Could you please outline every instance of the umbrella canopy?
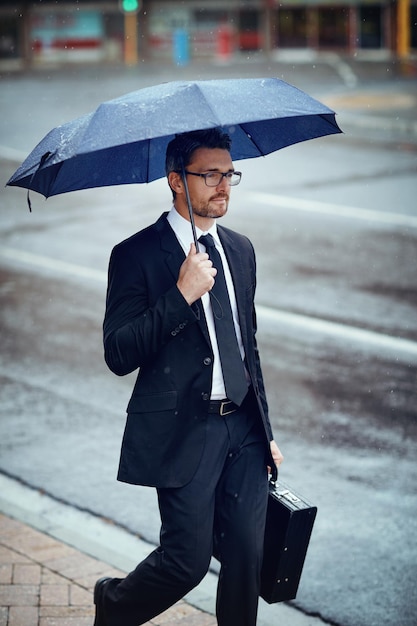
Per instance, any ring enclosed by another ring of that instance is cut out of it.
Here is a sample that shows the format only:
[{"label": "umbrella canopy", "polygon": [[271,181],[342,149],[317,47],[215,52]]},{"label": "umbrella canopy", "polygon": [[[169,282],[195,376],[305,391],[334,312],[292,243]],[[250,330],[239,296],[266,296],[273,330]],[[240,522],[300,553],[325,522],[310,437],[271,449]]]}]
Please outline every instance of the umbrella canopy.
[{"label": "umbrella canopy", "polygon": [[165,154],[168,143],[177,134],[189,131],[219,127],[229,134],[232,140],[231,159],[238,160],[265,155],[298,142],[341,132],[335,120],[334,112],[302,91],[278,78],[192,81],[177,81],[142,89],[101,104],[96,111],[55,128],[42,140],[13,175],[7,184],[37,191],[46,197],[81,189],[124,184],[151,182],[165,176]]}]

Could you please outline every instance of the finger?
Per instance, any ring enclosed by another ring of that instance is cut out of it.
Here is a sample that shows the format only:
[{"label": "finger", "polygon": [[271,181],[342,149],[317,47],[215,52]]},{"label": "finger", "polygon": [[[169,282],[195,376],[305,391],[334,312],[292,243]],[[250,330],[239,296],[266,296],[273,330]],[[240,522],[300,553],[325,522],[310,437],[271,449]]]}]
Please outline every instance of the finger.
[{"label": "finger", "polygon": [[208,253],[200,252],[195,255],[196,260],[201,267],[207,268],[211,268],[213,264],[212,263],[207,254]]}]

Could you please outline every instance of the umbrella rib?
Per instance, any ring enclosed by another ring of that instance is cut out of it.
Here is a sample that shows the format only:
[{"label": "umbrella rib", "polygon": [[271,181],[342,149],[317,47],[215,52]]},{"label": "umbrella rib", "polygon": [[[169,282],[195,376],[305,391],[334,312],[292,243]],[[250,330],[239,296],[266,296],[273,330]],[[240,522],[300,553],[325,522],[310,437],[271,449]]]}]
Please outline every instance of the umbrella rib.
[{"label": "umbrella rib", "polygon": [[247,131],[244,124],[241,124],[240,126],[245,133],[248,138],[256,148],[261,155],[264,156],[264,153],[260,147],[249,132],[250,131]]},{"label": "umbrella rib", "polygon": [[212,106],[208,101],[205,95],[203,90],[201,88],[199,81],[196,81],[196,85],[201,95],[204,99],[212,115],[213,119],[217,119],[215,128],[216,127],[222,127],[222,124],[218,122],[218,117],[215,111]]},{"label": "umbrella rib", "polygon": [[32,206],[30,198],[30,194],[31,186],[36,175],[49,157],[52,153],[48,151],[43,154],[37,167],[32,174],[30,180],[29,185],[27,191],[27,202],[29,210],[29,212],[32,212]]},{"label": "umbrella rib", "polygon": [[146,181],[147,182],[149,182],[150,161],[150,149],[151,139],[149,139],[148,142],[148,147],[147,162]]},{"label": "umbrella rib", "polygon": [[339,131],[340,131],[340,129],[335,118],[335,114],[333,113],[329,113],[325,114],[319,114],[319,117],[326,120],[328,122],[335,128]]}]

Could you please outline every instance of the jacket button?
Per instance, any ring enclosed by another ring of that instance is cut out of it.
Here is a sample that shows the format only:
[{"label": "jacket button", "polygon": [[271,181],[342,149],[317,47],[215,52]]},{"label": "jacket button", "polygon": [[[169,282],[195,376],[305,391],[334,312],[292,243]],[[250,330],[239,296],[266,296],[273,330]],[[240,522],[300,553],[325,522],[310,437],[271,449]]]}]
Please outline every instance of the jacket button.
[{"label": "jacket button", "polygon": [[209,357],[205,357],[203,361],[204,365],[208,366],[211,365],[212,361],[213,360]]},{"label": "jacket button", "polygon": [[204,401],[208,401],[210,399],[210,395],[207,393],[202,393],[202,398]]}]

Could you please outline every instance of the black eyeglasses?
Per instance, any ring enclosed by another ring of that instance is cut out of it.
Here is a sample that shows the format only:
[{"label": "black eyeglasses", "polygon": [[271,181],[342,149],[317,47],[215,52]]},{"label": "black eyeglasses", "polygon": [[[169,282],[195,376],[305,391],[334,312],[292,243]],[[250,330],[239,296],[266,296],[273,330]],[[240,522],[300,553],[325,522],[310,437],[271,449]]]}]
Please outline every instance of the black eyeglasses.
[{"label": "black eyeglasses", "polygon": [[192,175],[202,177],[204,180],[206,185],[210,187],[214,187],[218,186],[222,181],[224,177],[230,186],[234,186],[238,185],[241,181],[242,173],[238,171],[230,171],[225,173],[214,171],[203,173],[197,173],[184,170],[187,175]]}]

